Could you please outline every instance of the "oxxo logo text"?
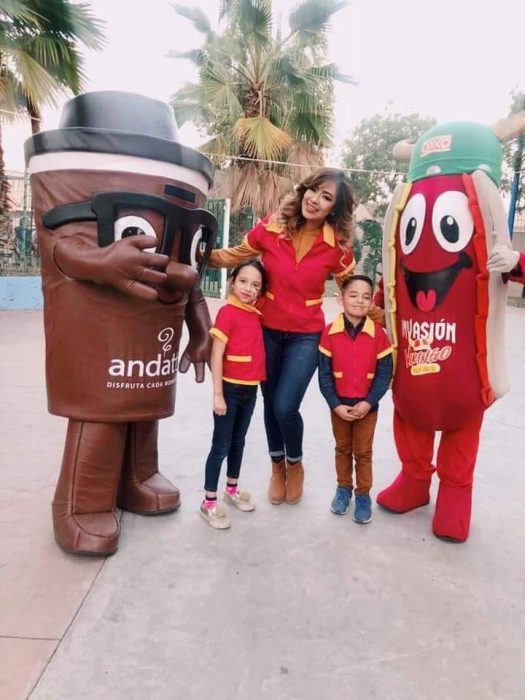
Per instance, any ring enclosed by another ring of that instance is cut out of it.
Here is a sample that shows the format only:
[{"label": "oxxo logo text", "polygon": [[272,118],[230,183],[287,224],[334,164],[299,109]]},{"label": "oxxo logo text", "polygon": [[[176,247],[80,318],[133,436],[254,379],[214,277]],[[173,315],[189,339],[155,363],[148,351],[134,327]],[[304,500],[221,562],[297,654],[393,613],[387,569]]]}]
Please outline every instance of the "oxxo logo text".
[{"label": "oxxo logo text", "polygon": [[156,389],[174,384],[178,363],[177,353],[173,351],[172,341],[174,336],[174,330],[171,326],[161,330],[157,337],[160,344],[159,351],[154,357],[141,359],[133,359],[111,358],[108,370],[108,378],[106,382],[106,387],[116,389]]},{"label": "oxxo logo text", "polygon": [[424,141],[421,147],[421,157],[429,155],[433,153],[446,152],[451,150],[452,146],[452,135],[442,135]]}]

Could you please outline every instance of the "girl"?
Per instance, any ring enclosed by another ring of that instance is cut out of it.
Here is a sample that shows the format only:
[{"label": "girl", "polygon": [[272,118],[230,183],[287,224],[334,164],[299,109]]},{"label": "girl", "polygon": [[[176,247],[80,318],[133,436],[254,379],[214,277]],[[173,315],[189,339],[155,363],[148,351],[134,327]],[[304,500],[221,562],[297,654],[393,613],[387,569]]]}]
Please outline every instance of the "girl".
[{"label": "girl", "polygon": [[257,388],[259,382],[265,379],[265,357],[261,323],[261,313],[255,306],[255,302],[266,289],[266,273],[261,263],[257,261],[240,263],[231,274],[229,302],[219,310],[214,326],[210,330],[213,340],[211,359],[211,368],[214,392],[213,397],[214,429],[212,445],[205,467],[205,497],[200,508],[201,516],[215,529],[225,529],[230,527],[228,507],[217,504],[217,488],[222,462],[227,457],[227,479],[224,500],[242,511],[253,511],[255,507],[250,494],[245,491],[239,491],[237,487],[246,435],[256,402]]},{"label": "girl", "polygon": [[266,353],[266,381],[262,384],[265,426],[272,467],[269,495],[272,504],[297,503],[302,496],[304,472],[302,463],[303,449],[303,422],[298,409],[317,365],[317,347],[325,322],[321,307],[326,279],[331,273],[339,283],[353,272],[354,260],[350,247],[354,199],[350,182],[341,170],[322,167],[303,180],[297,187],[294,195],[286,200],[279,211],[262,219],[258,225],[247,233],[241,245],[230,249],[213,251],[208,264],[212,267],[230,267],[243,260],[261,256],[268,276],[268,283],[264,311],[263,330]]}]

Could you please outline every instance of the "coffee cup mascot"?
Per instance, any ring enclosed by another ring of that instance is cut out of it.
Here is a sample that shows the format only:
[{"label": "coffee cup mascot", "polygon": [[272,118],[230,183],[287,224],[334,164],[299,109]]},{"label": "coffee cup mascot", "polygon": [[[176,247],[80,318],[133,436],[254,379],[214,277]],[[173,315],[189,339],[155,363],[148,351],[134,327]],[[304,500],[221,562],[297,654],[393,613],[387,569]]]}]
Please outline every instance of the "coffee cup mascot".
[{"label": "coffee cup mascot", "polygon": [[[512,253],[504,208],[498,189],[502,160],[501,141],[519,134],[524,124],[515,118],[490,127],[472,123],[447,123],[423,133],[414,146],[405,142],[396,147],[396,157],[410,161],[407,183],[397,186],[385,218],[383,245],[383,282],[386,323],[396,354],[396,368],[392,387],[394,406],[394,437],[402,469],[391,485],[377,495],[377,503],[391,511],[402,514],[429,503],[432,474],[437,471],[439,486],[432,527],[436,537],[459,542],[467,540],[470,525],[473,477],[484,410],[508,390],[503,351],[507,275],[501,275],[501,268],[489,274],[486,263],[493,250],[501,259]],[[435,432],[442,431],[434,467],[432,463]],[[505,270],[516,267],[515,254]]]},{"label": "coffee cup mascot", "polygon": [[174,117],[168,105],[137,94],[109,91],[82,94],[65,104],[59,129],[36,134],[26,143],[35,218],[41,254],[46,344],[46,374],[49,412],[69,419],[62,466],[52,506],[55,538],[64,550],[78,554],[107,555],[117,550],[120,530],[116,507],[150,516],[176,510],[180,503],[180,491],[158,472],[157,455],[158,419],[173,415],[179,344],[184,321],[189,331],[189,343],[180,360],[181,372],[194,362],[197,381],[202,381],[210,350],[209,334],[210,318],[200,287],[196,257],[205,261],[215,239],[216,220],[203,206],[212,181],[212,167],[207,158],[178,142]]}]

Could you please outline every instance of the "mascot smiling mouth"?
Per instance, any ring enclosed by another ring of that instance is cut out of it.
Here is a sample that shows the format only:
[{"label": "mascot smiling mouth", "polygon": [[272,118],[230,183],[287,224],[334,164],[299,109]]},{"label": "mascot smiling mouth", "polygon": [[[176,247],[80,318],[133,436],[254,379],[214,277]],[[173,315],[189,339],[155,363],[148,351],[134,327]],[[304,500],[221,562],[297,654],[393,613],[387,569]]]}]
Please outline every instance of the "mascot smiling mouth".
[{"label": "mascot smiling mouth", "polygon": [[456,263],[443,269],[433,272],[426,273],[409,271],[402,260],[400,262],[400,267],[404,275],[411,302],[415,307],[424,312],[429,312],[441,304],[458,274],[463,268],[467,269],[472,266],[472,258],[462,250]]}]

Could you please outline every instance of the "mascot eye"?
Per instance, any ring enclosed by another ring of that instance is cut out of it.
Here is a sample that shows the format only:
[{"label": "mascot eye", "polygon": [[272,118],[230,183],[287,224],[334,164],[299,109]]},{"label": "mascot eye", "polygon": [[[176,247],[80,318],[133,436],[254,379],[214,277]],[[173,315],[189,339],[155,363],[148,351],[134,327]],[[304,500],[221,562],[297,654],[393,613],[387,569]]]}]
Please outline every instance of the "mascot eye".
[{"label": "mascot eye", "polygon": [[199,269],[201,262],[202,256],[204,255],[206,248],[206,240],[203,235],[203,231],[201,227],[196,231],[193,237],[190,248],[190,265],[196,269]]},{"label": "mascot eye", "polygon": [[426,202],[424,196],[419,192],[409,200],[403,211],[400,222],[400,238],[401,248],[404,254],[409,254],[414,250],[421,236],[425,217],[426,207]]},{"label": "mascot eye", "polygon": [[439,245],[448,252],[458,252],[464,249],[472,237],[474,224],[467,197],[464,193],[456,191],[450,191],[442,194],[436,199],[432,214],[432,225],[434,234]]},{"label": "mascot eye", "polygon": [[[151,235],[157,237],[153,226],[146,219],[132,215],[122,217],[116,220],[114,224],[114,240],[116,241],[136,235]],[[155,247],[145,249],[146,252],[155,252]]]}]

